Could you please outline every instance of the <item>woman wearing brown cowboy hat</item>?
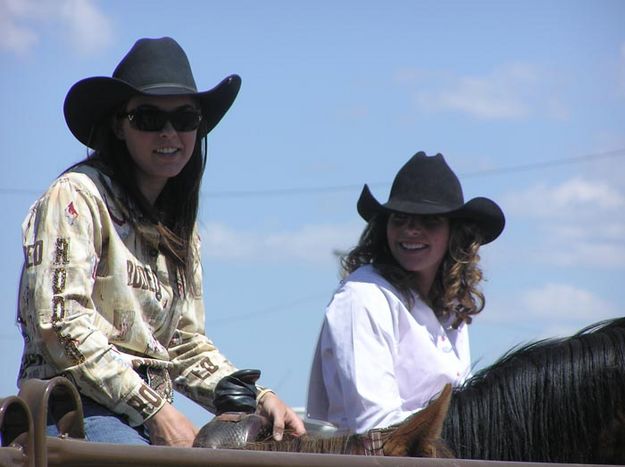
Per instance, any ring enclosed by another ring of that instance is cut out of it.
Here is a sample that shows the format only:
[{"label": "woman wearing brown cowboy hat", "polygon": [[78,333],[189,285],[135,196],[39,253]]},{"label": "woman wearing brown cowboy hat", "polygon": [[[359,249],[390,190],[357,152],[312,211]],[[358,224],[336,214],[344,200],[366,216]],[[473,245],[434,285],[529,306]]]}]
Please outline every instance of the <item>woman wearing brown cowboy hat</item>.
[{"label": "woman wearing brown cowboy hat", "polygon": [[225,380],[239,397],[237,384],[252,391],[244,404],[274,419],[274,437],[280,438],[285,425],[299,435],[304,431],[300,418],[269,390],[254,386],[259,373],[238,372],[205,335],[199,236],[196,229],[200,182],[206,162],[206,137],[232,105],[240,86],[240,78],[233,74],[208,91],[198,92],[185,51],[172,38],[139,39],[109,77],[92,77],[79,81],[68,91],[64,107],[65,119],[74,136],[94,152],[61,175],[32,207],[23,224],[24,263],[20,288],[18,316],[25,342],[18,384],[29,378],[47,379],[62,374],[75,384],[83,398],[86,438],[92,441],[190,446],[197,431],[190,420],[171,405],[174,388],[209,410],[215,411],[215,386]]},{"label": "woman wearing brown cowboy hat", "polygon": [[393,183],[388,202],[380,204],[365,185],[357,205],[359,214],[368,222],[357,246],[341,259],[345,275],[327,308],[311,371],[307,410],[309,417],[328,421],[339,427],[358,432],[399,422],[415,411],[424,407],[447,383],[461,384],[470,372],[469,339],[467,325],[484,308],[484,297],[477,287],[482,278],[478,253],[479,247],[496,239],[504,228],[505,218],[499,206],[488,198],[475,198],[465,203],[459,181],[440,153],[430,158],[420,151],[400,169]]}]

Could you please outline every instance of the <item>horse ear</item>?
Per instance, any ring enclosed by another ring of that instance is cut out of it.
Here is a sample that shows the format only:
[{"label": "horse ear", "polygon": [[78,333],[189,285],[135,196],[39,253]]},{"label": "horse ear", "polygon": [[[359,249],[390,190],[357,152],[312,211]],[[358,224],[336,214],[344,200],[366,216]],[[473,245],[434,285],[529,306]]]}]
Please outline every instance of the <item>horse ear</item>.
[{"label": "horse ear", "polygon": [[441,438],[443,424],[448,412],[452,391],[451,384],[446,384],[438,398],[429,403],[427,407],[410,416],[400,424],[397,430],[389,436],[383,447],[384,455],[405,457],[410,455],[417,457],[451,457],[452,454]]}]

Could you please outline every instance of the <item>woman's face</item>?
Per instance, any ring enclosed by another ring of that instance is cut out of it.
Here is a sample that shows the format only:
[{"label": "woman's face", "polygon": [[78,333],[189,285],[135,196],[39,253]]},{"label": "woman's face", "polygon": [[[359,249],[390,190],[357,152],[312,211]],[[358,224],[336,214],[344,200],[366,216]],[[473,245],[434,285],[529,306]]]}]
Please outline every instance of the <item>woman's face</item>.
[{"label": "woman's face", "polygon": [[[117,121],[116,135],[125,141],[130,155],[136,167],[136,180],[143,195],[153,203],[159,195],[168,179],[179,174],[191,158],[196,144],[197,128],[193,122],[194,115],[199,114],[199,108],[191,96],[135,96],[128,101],[125,108],[126,115]],[[167,118],[162,116],[161,111],[176,112]]]},{"label": "woman's face", "polygon": [[392,213],[389,217],[387,224],[387,237],[388,245],[393,256],[402,268],[408,271],[416,273],[418,283],[417,288],[422,295],[427,295],[448,247],[450,227],[448,218],[442,216],[424,215],[414,215],[399,213]]}]

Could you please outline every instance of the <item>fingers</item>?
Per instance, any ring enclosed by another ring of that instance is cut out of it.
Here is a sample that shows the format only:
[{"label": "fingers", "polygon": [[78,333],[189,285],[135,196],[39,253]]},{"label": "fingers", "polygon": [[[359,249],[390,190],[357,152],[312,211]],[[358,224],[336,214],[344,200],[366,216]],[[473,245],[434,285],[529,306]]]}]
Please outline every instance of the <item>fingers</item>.
[{"label": "fingers", "polygon": [[273,436],[274,440],[278,441],[282,440],[285,428],[289,428],[294,436],[300,436],[306,433],[305,428],[302,420],[298,417],[296,413],[285,404],[273,393],[266,393],[259,402],[259,407],[260,411],[265,413],[273,422]]},{"label": "fingers", "polygon": [[298,437],[304,435],[306,432],[304,424],[300,417],[291,409],[287,409],[286,425],[293,430],[293,435]]},{"label": "fingers", "polygon": [[170,404],[165,404],[154,416],[145,422],[152,445],[165,445],[183,447],[191,447],[198,430],[190,420]]},{"label": "fingers", "polygon": [[273,420],[273,437],[275,441],[281,441],[283,437],[285,424],[284,426],[284,420],[283,416],[281,417],[276,416]]}]

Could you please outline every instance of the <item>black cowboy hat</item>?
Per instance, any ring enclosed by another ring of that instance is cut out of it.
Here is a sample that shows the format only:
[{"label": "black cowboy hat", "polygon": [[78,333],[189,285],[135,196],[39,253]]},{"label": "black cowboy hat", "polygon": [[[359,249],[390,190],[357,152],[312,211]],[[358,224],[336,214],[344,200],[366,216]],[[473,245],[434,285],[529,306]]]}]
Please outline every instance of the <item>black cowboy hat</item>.
[{"label": "black cowboy hat", "polygon": [[64,105],[64,113],[67,124],[74,136],[86,146],[94,147],[95,128],[121,104],[135,95],[163,96],[180,95],[192,95],[200,104],[203,117],[202,124],[198,130],[198,136],[203,137],[214,128],[231,106],[240,88],[241,80],[238,75],[230,75],[213,88],[204,92],[198,92],[188,59],[184,51],[174,39],[167,37],[155,39],[144,38],[138,40],[114,70],[112,77],[94,77],[83,79],[72,86],[68,92]]},{"label": "black cowboy hat", "polygon": [[468,219],[475,223],[483,235],[482,244],[489,243],[499,236],[505,226],[505,217],[500,207],[492,200],[482,197],[474,198],[465,203],[460,182],[441,154],[429,157],[423,152],[418,152],[398,172],[393,182],[388,201],[383,204],[379,203],[370,192],[369,187],[365,184],[357,204],[357,209],[362,218],[368,221],[378,212],[396,212],[425,215],[432,214],[442,214],[449,217]]}]

